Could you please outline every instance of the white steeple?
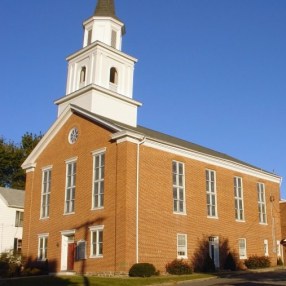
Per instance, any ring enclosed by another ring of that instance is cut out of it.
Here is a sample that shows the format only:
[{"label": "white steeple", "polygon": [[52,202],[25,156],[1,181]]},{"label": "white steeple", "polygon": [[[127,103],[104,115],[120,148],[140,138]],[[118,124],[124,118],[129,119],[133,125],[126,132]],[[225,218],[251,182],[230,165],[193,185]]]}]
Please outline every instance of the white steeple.
[{"label": "white steeple", "polygon": [[73,104],[99,115],[133,126],[137,126],[137,109],[141,104],[133,99],[133,82],[134,66],[137,60],[121,51],[122,41],[122,37],[125,31],[124,24],[115,16],[115,8],[113,0],[98,0],[94,15],[83,23],[84,31],[84,39],[83,48],[67,58],[68,66],[68,71],[66,92],[66,96],[54,102],[58,105],[58,115],[60,115],[69,104]]}]

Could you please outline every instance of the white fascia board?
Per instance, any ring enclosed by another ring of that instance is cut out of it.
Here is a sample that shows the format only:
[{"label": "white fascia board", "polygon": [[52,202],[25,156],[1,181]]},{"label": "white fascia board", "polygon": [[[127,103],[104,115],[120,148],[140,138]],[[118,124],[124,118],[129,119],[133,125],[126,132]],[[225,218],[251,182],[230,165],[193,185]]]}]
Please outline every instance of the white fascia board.
[{"label": "white fascia board", "polygon": [[33,170],[36,166],[36,161],[38,157],[54,137],[69,118],[72,114],[72,112],[70,107],[69,105],[66,109],[55,122],[43,137],[34,149],[21,166],[24,169],[29,171],[33,171]]},{"label": "white fascia board", "polygon": [[186,149],[173,145],[169,144],[165,142],[160,142],[155,140],[149,137],[145,142],[145,146],[166,152],[174,154],[202,162],[224,168],[230,170],[238,172],[252,176],[270,181],[275,183],[279,183],[281,185],[282,178],[276,175],[268,173],[264,171],[241,164],[225,159],[219,158],[214,156],[208,155],[188,149]]},{"label": "white fascia board", "polygon": [[130,104],[140,107],[142,106],[142,103],[139,102],[130,98],[119,94],[110,90],[94,84],[91,84],[87,86],[70,94],[63,97],[55,101],[54,100],[54,104],[58,105],[66,102],[71,100],[76,97],[77,97],[82,94],[83,94],[92,90],[95,90],[108,95],[117,99],[119,99]]},{"label": "white fascia board", "polygon": [[139,61],[136,58],[124,53],[123,52],[112,47],[104,43],[99,41],[95,41],[95,42],[87,46],[72,54],[67,57],[66,56],[66,61],[72,61],[73,59],[78,57],[86,53],[88,55],[90,54],[90,50],[94,49],[95,50],[101,48],[102,48],[109,51],[113,54],[115,54],[119,56],[119,57],[123,57],[128,60],[134,62],[132,63],[136,63]]},{"label": "white fascia board", "polygon": [[117,141],[117,143],[119,143],[127,141],[135,143],[137,143],[145,138],[144,135],[129,131],[125,130],[121,131],[111,135],[111,139]]}]

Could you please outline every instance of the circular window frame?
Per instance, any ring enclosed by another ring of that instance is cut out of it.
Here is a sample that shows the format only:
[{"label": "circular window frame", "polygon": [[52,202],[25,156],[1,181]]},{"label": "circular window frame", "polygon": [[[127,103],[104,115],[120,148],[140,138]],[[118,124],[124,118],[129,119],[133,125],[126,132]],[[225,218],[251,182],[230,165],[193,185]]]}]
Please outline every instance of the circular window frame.
[{"label": "circular window frame", "polygon": [[70,144],[74,144],[76,143],[78,139],[79,133],[78,129],[75,127],[71,129],[68,136],[68,140]]}]

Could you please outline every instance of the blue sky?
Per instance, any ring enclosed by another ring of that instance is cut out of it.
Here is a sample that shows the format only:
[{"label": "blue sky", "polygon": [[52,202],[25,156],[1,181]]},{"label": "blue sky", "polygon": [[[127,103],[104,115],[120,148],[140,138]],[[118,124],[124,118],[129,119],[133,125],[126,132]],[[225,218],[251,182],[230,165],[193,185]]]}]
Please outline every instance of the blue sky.
[{"label": "blue sky", "polygon": [[[123,40],[123,51],[139,59],[135,69],[134,98],[144,103],[139,112],[139,124],[225,153],[286,178],[286,31],[286,0],[119,0],[115,0],[118,17],[126,24],[127,32]],[[65,95],[66,76],[67,66],[64,58],[82,47],[83,34],[82,22],[91,16],[96,4],[96,0],[0,0],[0,33],[1,39],[0,50],[0,96],[1,100],[0,127],[0,136],[18,143],[25,132],[45,133],[57,117],[57,109],[53,101]],[[282,195],[286,198],[286,182],[282,183]]]}]

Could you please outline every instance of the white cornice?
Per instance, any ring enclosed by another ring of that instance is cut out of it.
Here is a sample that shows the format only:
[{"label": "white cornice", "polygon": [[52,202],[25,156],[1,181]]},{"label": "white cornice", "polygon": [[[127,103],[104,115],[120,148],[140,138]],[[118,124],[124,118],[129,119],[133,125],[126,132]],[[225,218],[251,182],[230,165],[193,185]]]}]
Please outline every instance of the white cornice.
[{"label": "white cornice", "polygon": [[51,127],[43,137],[28,157],[24,162],[21,167],[29,171],[29,169],[34,168],[35,168],[36,164],[36,160],[37,158],[50,142],[52,139],[58,132],[72,114],[70,107],[71,106],[68,106],[58,119],[57,119]]},{"label": "white cornice", "polygon": [[274,174],[271,174],[262,170],[257,169],[253,167],[241,164],[240,163],[225,159],[198,152],[193,150],[187,149],[164,142],[157,141],[151,138],[149,138],[145,141],[144,145],[155,149],[174,154],[202,162],[224,168],[230,170],[249,175],[262,179],[270,181],[281,184],[281,177]]},{"label": "white cornice", "polygon": [[121,131],[111,135],[112,140],[116,140],[117,143],[127,142],[125,141],[131,142],[136,144],[141,141],[145,138],[142,134],[140,134],[125,130]]},{"label": "white cornice", "polygon": [[75,112],[85,117],[106,127],[115,131],[121,131],[121,129],[113,124],[98,117],[76,106],[72,105],[68,105],[67,107],[54,123],[43,137],[35,148],[24,162],[21,167],[27,171],[25,172],[33,172],[36,167],[36,161],[38,157],[59,131],[69,118]]},{"label": "white cornice", "polygon": [[112,47],[104,43],[99,41],[95,41],[95,42],[85,47],[70,55],[66,58],[66,61],[70,61],[79,56],[87,52],[91,52],[89,51],[93,49],[95,50],[100,48],[103,49],[107,50],[121,57],[125,57],[124,58],[136,63],[138,61],[136,58],[124,53],[123,52]]},{"label": "white cornice", "polygon": [[72,100],[72,99],[90,91],[98,91],[102,93],[106,94],[117,99],[119,99],[127,103],[138,106],[138,107],[142,106],[142,103],[139,102],[128,97],[124,96],[105,88],[94,84],[91,84],[87,86],[78,90],[59,99],[53,102],[57,105],[59,105],[68,101]]}]

